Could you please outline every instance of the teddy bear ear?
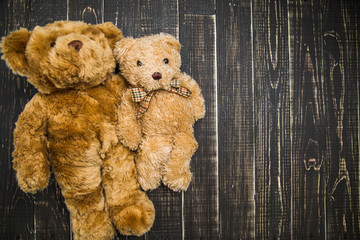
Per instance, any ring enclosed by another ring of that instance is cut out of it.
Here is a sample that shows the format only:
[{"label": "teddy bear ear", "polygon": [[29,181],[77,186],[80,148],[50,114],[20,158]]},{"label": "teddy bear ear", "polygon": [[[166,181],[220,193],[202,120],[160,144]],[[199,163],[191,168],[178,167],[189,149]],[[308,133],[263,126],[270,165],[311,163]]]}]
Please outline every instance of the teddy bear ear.
[{"label": "teddy bear ear", "polygon": [[105,36],[108,40],[111,49],[114,49],[115,45],[115,43],[123,38],[123,36],[121,30],[117,28],[114,24],[110,22],[106,22],[106,23],[95,25],[95,27],[99,30],[104,33]]},{"label": "teddy bear ear", "polygon": [[161,34],[161,36],[164,40],[165,43],[169,45],[177,51],[180,52],[181,46],[180,42],[173,36],[169,34]]},{"label": "teddy bear ear", "polygon": [[136,41],[135,39],[131,38],[123,38],[122,40],[118,41],[115,45],[114,52],[116,59],[120,62],[122,61],[123,57],[135,43]]},{"label": "teddy bear ear", "polygon": [[26,29],[22,28],[22,29],[15,31],[11,32],[8,36],[2,38],[0,45],[0,49],[3,54],[2,59],[4,59],[9,67],[13,70],[14,73],[19,74],[23,76],[26,76],[28,72],[28,66],[25,55],[26,46],[29,40],[31,32]]}]

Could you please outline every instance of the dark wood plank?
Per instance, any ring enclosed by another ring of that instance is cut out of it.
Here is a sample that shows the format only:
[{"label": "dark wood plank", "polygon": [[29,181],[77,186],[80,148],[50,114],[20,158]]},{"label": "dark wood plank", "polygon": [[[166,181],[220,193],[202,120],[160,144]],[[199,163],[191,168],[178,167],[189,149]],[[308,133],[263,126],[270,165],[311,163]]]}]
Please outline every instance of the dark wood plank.
[{"label": "dark wood plank", "polygon": [[289,74],[288,35],[287,2],[282,0],[259,1],[253,0],[253,13],[254,59],[254,89],[256,120],[256,158],[255,169],[256,201],[256,237],[260,239],[273,239],[282,238],[287,239],[291,237],[291,164],[290,152],[291,148],[290,131],[290,120],[289,83],[288,78]]},{"label": "dark wood plank", "polygon": [[213,15],[217,13],[215,11],[216,7],[216,1],[214,0],[199,0],[195,1],[191,0],[184,0],[179,2],[182,6],[183,12],[185,14],[200,14]]},{"label": "dark wood plank", "polygon": [[247,1],[217,1],[216,29],[217,39],[217,61],[218,115],[218,140],[219,147],[218,151],[219,163],[219,205],[220,235],[221,239],[255,239],[255,205],[254,160],[255,141],[254,134],[255,128],[254,116],[252,72],[251,17],[251,0]]},{"label": "dark wood plank", "polygon": [[118,28],[122,30],[123,35],[126,37],[141,37],[141,0],[119,0],[115,1],[111,0],[104,0],[104,14],[105,22],[109,21],[114,23]]},{"label": "dark wood plank", "polygon": [[31,15],[30,22],[29,22],[31,27],[35,27],[37,25],[44,25],[51,22],[59,20],[66,20],[67,16],[67,2],[63,0],[59,1],[36,0],[31,0]]},{"label": "dark wood plank", "polygon": [[[173,0],[158,0],[154,1],[147,0],[143,1],[137,0],[122,0],[115,1],[105,0],[104,5],[105,12],[104,13],[105,21],[109,21],[113,22],[122,30],[125,37],[137,37],[164,32],[177,36],[179,31],[178,20],[178,8],[177,1]],[[155,221],[153,226],[149,233],[145,234],[141,239],[182,239],[182,197],[181,193],[173,192],[162,185],[157,189],[148,193],[149,198],[153,201],[156,212]],[[129,237],[126,239],[139,239],[135,237]]]},{"label": "dark wood plank", "polygon": [[324,101],[323,88],[321,83],[322,66],[321,56],[322,48],[322,32],[321,15],[324,8],[324,2],[320,1],[309,1],[305,2],[293,1],[289,1],[290,31],[291,54],[290,59],[294,61],[290,65],[291,71],[292,97],[293,101],[292,110],[292,137],[293,141],[292,148],[292,225],[293,234],[294,239],[325,239],[326,206],[325,200],[326,172],[327,174],[326,164],[324,164],[327,150],[325,141],[326,137],[325,128],[326,121],[324,118]]},{"label": "dark wood plank", "polygon": [[177,37],[179,36],[179,9],[177,0],[142,0],[140,5],[141,9],[141,36],[145,35],[156,34],[162,32],[171,34]]},{"label": "dark wood plank", "polygon": [[[8,69],[4,61],[2,59],[0,64],[1,98],[1,120],[0,124],[1,140],[0,177],[1,175],[0,188],[1,193],[0,204],[0,217],[1,221],[0,234],[1,238],[6,239],[30,239],[34,237],[34,223],[33,219],[34,211],[34,207],[31,195],[27,195],[19,189],[15,176],[15,172],[12,167],[13,135],[14,125],[25,104],[32,97],[35,92],[34,88],[27,83],[25,78],[16,76]],[[6,36],[12,31],[24,27],[29,27],[30,9],[29,1],[9,1],[1,1],[1,36]]]},{"label": "dark wood plank", "polygon": [[83,21],[88,23],[95,24],[103,23],[104,21],[104,1],[102,0],[68,0],[68,20],[72,20]]},{"label": "dark wood plank", "polygon": [[41,192],[34,195],[34,211],[35,231],[35,235],[36,239],[54,239],[58,240],[62,239],[66,240],[70,238],[71,234],[71,229],[70,218],[69,213],[64,202],[60,187],[56,182],[55,178],[52,174],[49,185],[46,189]]},{"label": "dark wood plank", "polygon": [[183,23],[180,29],[180,41],[183,45],[182,52],[183,65],[182,70],[194,78],[202,89],[205,100],[206,110],[206,117],[195,124],[195,137],[198,141],[199,147],[191,162],[191,169],[193,176],[189,189],[184,193],[183,212],[183,217],[184,239],[217,239],[219,235],[218,208],[218,184],[217,131],[216,61],[215,58],[216,54],[215,15],[191,15],[183,15]]},{"label": "dark wood plank", "polygon": [[178,1],[172,0],[142,0],[144,1],[137,0],[133,1],[129,0],[121,0],[115,1],[105,0],[104,6],[105,10],[105,21],[113,21],[123,32],[124,36],[131,37],[129,36],[138,37],[163,32],[171,34],[177,37],[178,35],[179,16],[178,9]]},{"label": "dark wood plank", "polygon": [[159,188],[147,194],[153,202],[155,207],[156,212],[154,225],[148,234],[146,234],[146,239],[182,239],[182,212],[181,205],[182,207],[181,197],[181,193],[174,192],[162,185]]},{"label": "dark wood plank", "polygon": [[351,1],[341,1],[327,0],[323,18],[323,34],[324,44],[323,48],[324,56],[323,60],[324,64],[324,93],[326,97],[325,104],[327,124],[328,168],[327,196],[326,203],[327,219],[326,232],[329,239],[360,239],[359,226],[359,116],[359,88],[359,59],[356,50],[359,44],[359,35],[356,25],[359,21],[356,18],[359,8],[357,2]]}]

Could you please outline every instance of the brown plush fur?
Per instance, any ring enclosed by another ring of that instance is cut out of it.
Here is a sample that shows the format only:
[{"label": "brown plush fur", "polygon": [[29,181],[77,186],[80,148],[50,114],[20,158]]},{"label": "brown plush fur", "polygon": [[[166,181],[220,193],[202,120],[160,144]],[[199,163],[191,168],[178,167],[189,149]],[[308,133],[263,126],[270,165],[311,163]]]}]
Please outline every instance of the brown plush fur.
[{"label": "brown plush fur", "polygon": [[[204,101],[198,84],[189,76],[180,72],[180,43],[171,35],[159,34],[136,39],[128,38],[123,39],[116,44],[114,51],[120,66],[121,72],[132,87],[142,87],[147,92],[155,91],[148,109],[142,117],[138,119],[135,116],[140,104],[132,101],[130,89],[125,92],[118,110],[119,120],[117,131],[120,140],[127,146],[133,149],[139,148],[136,158],[136,163],[140,185],[145,190],[152,190],[159,186],[161,181],[174,191],[187,190],[191,179],[190,161],[198,145],[193,135],[193,125],[195,121],[203,117],[205,113]],[[186,98],[177,94],[163,90],[164,87],[168,87],[173,79],[180,80],[181,86],[185,87],[192,92],[190,98]],[[161,74],[161,79],[156,80],[151,76],[157,72]],[[138,61],[142,63],[138,67]]]},{"label": "brown plush fur", "polygon": [[74,239],[112,239],[115,232],[113,225],[123,234],[141,235],[150,229],[154,220],[154,208],[152,203],[138,185],[133,153],[119,142],[115,130],[117,118],[116,107],[125,89],[125,82],[121,77],[114,75],[115,61],[112,51],[115,42],[122,38],[121,31],[111,23],[91,25],[80,22],[71,22],[61,21],[41,27],[37,27],[31,32],[25,29],[13,32],[2,39],[1,47],[3,58],[14,72],[28,77],[28,81],[34,85],[39,91],[27,105],[17,121],[14,133],[14,167],[20,187],[23,191],[32,193],[45,188],[48,184],[50,173],[50,164],[61,189],[71,216]]}]

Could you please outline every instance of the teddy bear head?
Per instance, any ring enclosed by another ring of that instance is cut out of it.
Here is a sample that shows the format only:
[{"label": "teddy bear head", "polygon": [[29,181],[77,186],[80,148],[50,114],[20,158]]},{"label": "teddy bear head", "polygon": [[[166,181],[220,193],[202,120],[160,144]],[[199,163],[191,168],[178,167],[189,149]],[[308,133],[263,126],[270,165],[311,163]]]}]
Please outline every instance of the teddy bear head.
[{"label": "teddy bear head", "polygon": [[124,38],[116,43],[114,51],[116,59],[119,62],[121,73],[133,87],[141,87],[150,92],[156,90],[169,86],[170,83],[176,74],[180,72],[181,61],[180,52],[181,45],[174,37],[168,34],[161,33],[156,35],[147,36],[139,38]]},{"label": "teddy bear head", "polygon": [[59,90],[70,89],[86,89],[98,85],[107,79],[113,72],[115,68],[115,60],[112,53],[115,42],[119,41],[122,37],[121,31],[111,23],[107,23],[96,25],[92,25],[78,21],[59,21],[43,26],[37,26],[31,32],[23,28],[19,30],[12,32],[7,36],[3,38],[0,46],[3,53],[2,57],[10,68],[17,74],[28,77],[28,81],[38,89],[42,93],[51,93]]}]

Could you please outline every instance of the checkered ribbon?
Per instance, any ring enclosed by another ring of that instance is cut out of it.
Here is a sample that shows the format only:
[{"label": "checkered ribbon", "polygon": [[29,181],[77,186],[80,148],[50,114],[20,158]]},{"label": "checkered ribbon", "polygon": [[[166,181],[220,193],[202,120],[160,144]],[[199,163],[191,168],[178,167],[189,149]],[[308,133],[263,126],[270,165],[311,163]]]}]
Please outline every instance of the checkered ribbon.
[{"label": "checkered ribbon", "polygon": [[180,81],[178,80],[172,80],[170,84],[170,87],[164,88],[167,91],[175,93],[186,98],[189,98],[191,94],[191,91],[188,89],[184,87],[180,86]]},{"label": "checkered ribbon", "polygon": [[[156,91],[152,91],[148,93],[142,88],[136,87],[137,88],[132,88],[130,89],[132,96],[133,103],[134,102],[139,102],[139,108],[136,114],[136,117],[139,118],[146,112],[149,107],[150,102],[155,92]],[[174,93],[175,93],[186,98],[189,98],[191,94],[190,90],[184,87],[180,86],[180,81],[178,80],[172,80],[169,87],[164,88],[164,90]]]}]

